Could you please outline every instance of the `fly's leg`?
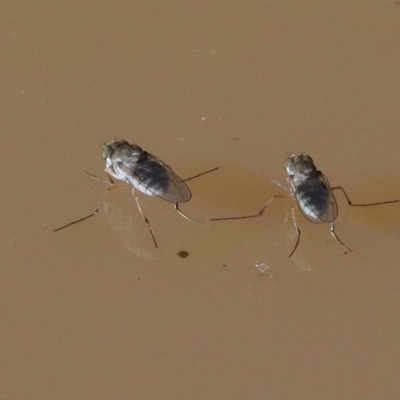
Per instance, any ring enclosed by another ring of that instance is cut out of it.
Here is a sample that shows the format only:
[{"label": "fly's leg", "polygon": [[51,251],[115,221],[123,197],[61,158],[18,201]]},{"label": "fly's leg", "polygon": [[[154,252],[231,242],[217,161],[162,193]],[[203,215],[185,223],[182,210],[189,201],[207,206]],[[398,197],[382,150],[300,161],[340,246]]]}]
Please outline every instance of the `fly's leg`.
[{"label": "fly's leg", "polygon": [[190,217],[180,210],[179,207],[178,203],[175,203],[174,206],[175,210],[183,217],[188,220],[195,223],[208,227],[208,225],[200,221],[198,221]]},{"label": "fly's leg", "polygon": [[156,241],[154,233],[149,221],[143,212],[139,202],[139,200],[135,193],[135,188],[133,188],[132,191],[132,193],[136,201],[137,206],[142,217],[146,223],[148,227],[154,243],[156,248],[158,248],[157,241]]},{"label": "fly's leg", "polygon": [[213,218],[209,220],[211,221],[230,220],[239,219],[243,219],[259,217],[262,215],[270,203],[274,200],[278,198],[283,198],[292,197],[292,195],[275,195],[267,201],[267,202],[260,211],[259,213],[253,215],[243,216],[229,217],[217,218]]},{"label": "fly's leg", "polygon": [[95,212],[93,212],[93,213],[84,217],[67,224],[58,228],[53,230],[53,232],[56,232],[68,227],[77,223],[81,222],[94,216],[98,214]]},{"label": "fly's leg", "polygon": [[339,186],[337,186],[332,188],[331,187],[331,191],[337,190],[341,190],[343,193],[347,201],[350,206],[371,206],[378,205],[395,203],[400,202],[400,199],[381,202],[372,203],[362,204],[356,204],[352,203],[349,197],[343,187]]},{"label": "fly's leg", "polygon": [[204,175],[214,171],[220,168],[218,167],[212,169],[196,175],[185,179],[181,181],[186,182],[188,181]]},{"label": "fly's leg", "polygon": [[[357,206],[361,207],[366,206],[373,206],[378,205],[395,203],[400,202],[400,199],[374,203],[356,204],[352,203],[349,197],[343,187],[339,186],[338,186],[331,188],[332,191],[337,190],[341,190],[343,193],[347,201],[350,206]],[[333,222],[330,229],[333,237],[346,249],[350,252],[353,253],[353,251],[342,242],[338,237],[335,232],[335,227]]]},{"label": "fly's leg", "polygon": [[337,235],[335,231],[335,226],[333,222],[332,223],[330,229],[332,236],[346,249],[350,252],[353,253],[353,251],[342,242]]},{"label": "fly's leg", "polygon": [[[178,203],[175,203],[174,206],[175,209],[181,216],[190,221],[204,226],[208,226],[208,225],[200,221],[198,221],[190,217],[180,210],[179,207]],[[219,169],[219,167],[217,167],[212,169],[201,173],[183,180],[181,181],[185,182],[194,179],[209,173]]]},{"label": "fly's leg", "polygon": [[292,251],[289,256],[289,258],[293,255],[296,250],[298,246],[300,241],[301,233],[300,229],[298,227],[295,215],[295,209],[292,205],[292,217],[293,223],[297,233],[297,239],[294,247]]}]

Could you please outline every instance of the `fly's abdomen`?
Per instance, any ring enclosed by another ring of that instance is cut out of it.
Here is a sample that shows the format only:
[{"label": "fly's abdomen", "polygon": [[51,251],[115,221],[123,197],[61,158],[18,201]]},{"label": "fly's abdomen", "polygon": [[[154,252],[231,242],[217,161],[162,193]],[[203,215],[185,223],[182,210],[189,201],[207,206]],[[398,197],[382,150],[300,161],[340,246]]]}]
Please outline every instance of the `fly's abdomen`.
[{"label": "fly's abdomen", "polygon": [[[141,173],[139,176],[134,174],[133,175],[131,183],[135,186],[136,189],[147,195],[152,195],[161,196],[168,191],[170,180],[167,172],[165,168],[161,165],[154,161],[147,160],[145,163],[147,165],[141,165]],[[147,166],[149,172],[147,175],[146,173]]]},{"label": "fly's abdomen", "polygon": [[298,184],[294,193],[299,207],[305,217],[312,222],[317,223],[326,223],[334,221],[337,216],[337,208],[336,201],[329,187],[324,182],[319,179],[306,179]]}]

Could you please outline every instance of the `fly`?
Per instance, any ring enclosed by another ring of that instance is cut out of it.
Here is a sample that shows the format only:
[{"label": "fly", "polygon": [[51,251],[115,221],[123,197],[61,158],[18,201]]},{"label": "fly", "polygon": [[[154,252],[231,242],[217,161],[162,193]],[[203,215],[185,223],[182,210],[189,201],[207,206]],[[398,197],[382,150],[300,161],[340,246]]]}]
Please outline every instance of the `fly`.
[{"label": "fly", "polygon": [[113,178],[117,180],[122,181],[132,186],[132,192],[141,215],[148,227],[156,248],[158,247],[153,230],[148,219],[143,212],[136,193],[138,191],[150,196],[156,196],[169,202],[174,203],[174,207],[181,216],[190,221],[203,225],[205,224],[190,217],[179,209],[179,203],[183,203],[188,202],[191,198],[191,192],[185,182],[208,173],[216,170],[218,167],[189,178],[183,180],[167,165],[157,157],[145,151],[137,145],[131,144],[124,140],[116,140],[103,146],[102,156],[106,163],[105,171],[109,180],[99,178],[87,172],[87,174],[108,184],[110,187],[105,191],[93,213],[54,230],[58,231],[94,216],[98,214],[100,206],[106,195],[115,188]]},{"label": "fly", "polygon": [[[330,223],[330,231],[333,237],[349,252],[353,252],[349,247],[342,242],[336,233],[334,222],[338,215],[338,206],[333,191],[337,190],[341,190],[350,206],[371,206],[385,204],[396,203],[400,200],[395,200],[363,204],[356,204],[352,203],[344,188],[340,186],[331,187],[326,176],[320,171],[316,167],[311,157],[305,154],[296,154],[287,158],[285,162],[285,168],[288,175],[287,179],[290,187],[290,195],[276,195],[270,198],[258,214],[246,216],[210,219],[211,221],[233,219],[253,218],[261,216],[270,203],[277,198],[281,198],[294,197],[301,212],[308,220],[314,223]],[[295,210],[292,205],[292,218],[297,234],[297,239],[294,247],[289,257],[293,255],[300,242],[301,232],[296,221]]]}]

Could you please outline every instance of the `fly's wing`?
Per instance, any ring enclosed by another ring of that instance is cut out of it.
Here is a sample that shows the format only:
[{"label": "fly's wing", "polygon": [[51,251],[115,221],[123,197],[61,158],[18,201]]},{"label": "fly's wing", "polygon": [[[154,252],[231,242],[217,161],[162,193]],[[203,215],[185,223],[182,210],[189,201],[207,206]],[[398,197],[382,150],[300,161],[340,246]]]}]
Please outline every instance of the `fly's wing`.
[{"label": "fly's wing", "polygon": [[188,202],[191,198],[191,193],[187,185],[183,182],[181,178],[175,174],[173,170],[159,159],[151,154],[146,153],[144,159],[134,164],[127,166],[121,166],[121,168],[126,170],[131,179],[135,180],[136,182],[132,184],[142,192],[148,194],[155,195],[167,201],[175,203]]},{"label": "fly's wing", "polygon": [[306,179],[296,186],[291,181],[291,187],[295,189],[294,194],[299,207],[304,216],[310,221],[314,223],[327,223],[332,222],[336,219],[338,212],[337,204],[334,196],[332,192],[327,178],[321,173],[320,173],[318,177]]}]

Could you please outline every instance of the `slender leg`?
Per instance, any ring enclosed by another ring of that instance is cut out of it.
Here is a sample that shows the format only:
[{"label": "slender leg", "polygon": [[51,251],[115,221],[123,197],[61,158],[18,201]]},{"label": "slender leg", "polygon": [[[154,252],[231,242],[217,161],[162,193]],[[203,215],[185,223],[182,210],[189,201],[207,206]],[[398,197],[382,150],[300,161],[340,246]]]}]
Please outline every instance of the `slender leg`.
[{"label": "slender leg", "polygon": [[156,248],[158,248],[157,242],[155,238],[154,233],[149,221],[143,212],[139,202],[139,200],[135,193],[135,189],[133,187],[132,192],[132,193],[135,198],[137,206],[141,215],[146,223],[148,227],[154,243]]},{"label": "slender leg", "polygon": [[[178,203],[175,203],[174,206],[175,209],[181,216],[190,221],[204,226],[208,226],[208,225],[202,222],[196,220],[190,217],[180,210],[179,207]],[[194,179],[219,169],[219,167],[217,167],[210,170],[203,172],[191,177],[181,180],[184,182]]]},{"label": "slender leg", "polygon": [[295,228],[297,232],[297,238],[296,243],[292,251],[289,256],[289,258],[293,255],[298,246],[300,241],[301,233],[300,229],[298,227],[295,215],[295,209],[292,205],[292,218]]},{"label": "slender leg", "polygon": [[183,182],[187,182],[188,181],[204,175],[214,171],[218,169],[219,169],[219,167],[215,167],[217,168],[214,168],[210,170],[204,172],[191,177],[184,179]]},{"label": "slender leg", "polygon": [[93,212],[93,213],[82,218],[74,221],[58,228],[53,230],[53,232],[56,232],[63,229],[80,222],[90,218],[91,217],[95,216],[98,213]]},{"label": "slender leg", "polygon": [[335,231],[335,226],[333,222],[332,223],[330,229],[332,236],[346,249],[350,252],[353,253],[353,251],[342,242],[337,235]]},{"label": "slender leg", "polygon": [[175,210],[183,217],[188,220],[195,223],[208,227],[208,225],[200,221],[198,221],[190,217],[180,210],[179,207],[178,203],[175,203],[174,206]]},{"label": "slender leg", "polygon": [[385,204],[395,203],[400,202],[400,199],[396,200],[387,201],[381,202],[372,203],[360,204],[356,204],[352,203],[349,197],[342,186],[337,186],[332,188],[331,187],[331,191],[337,190],[341,190],[343,193],[347,201],[350,206],[371,206]]},{"label": "slender leg", "polygon": [[217,218],[213,218],[209,220],[212,221],[229,220],[238,219],[242,219],[253,218],[261,216],[264,212],[270,203],[274,200],[278,198],[283,198],[292,197],[292,195],[274,195],[273,197],[268,200],[259,213],[253,215],[243,216],[229,217]]}]

